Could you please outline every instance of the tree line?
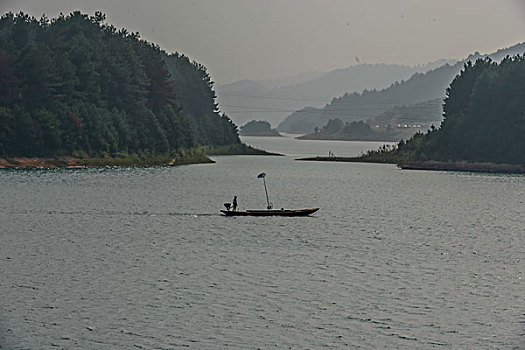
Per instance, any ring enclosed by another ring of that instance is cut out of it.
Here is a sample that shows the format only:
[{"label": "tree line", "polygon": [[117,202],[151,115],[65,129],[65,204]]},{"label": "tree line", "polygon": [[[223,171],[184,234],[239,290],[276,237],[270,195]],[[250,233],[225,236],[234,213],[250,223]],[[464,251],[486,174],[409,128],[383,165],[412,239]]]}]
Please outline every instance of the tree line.
[{"label": "tree line", "polygon": [[[443,106],[444,119],[438,128],[433,128],[426,133],[419,133],[406,142],[400,142],[397,148],[389,155],[398,162],[435,160],[449,162],[459,161],[525,164],[525,56],[518,55],[513,57],[507,56],[498,64],[489,58],[479,59],[474,62],[467,62],[461,71],[447,88]],[[369,155],[372,159],[374,154]]]},{"label": "tree line", "polygon": [[43,15],[39,20],[24,13],[3,15],[0,19],[0,156],[46,156],[71,155],[80,152],[95,156],[113,155],[119,153],[174,154],[182,150],[201,145],[223,146],[240,143],[237,128],[227,116],[219,112],[212,81],[204,66],[179,53],[168,54],[158,46],[141,39],[139,33],[132,33],[105,23],[105,15],[98,11],[92,16],[73,11],[70,15],[49,19]]}]

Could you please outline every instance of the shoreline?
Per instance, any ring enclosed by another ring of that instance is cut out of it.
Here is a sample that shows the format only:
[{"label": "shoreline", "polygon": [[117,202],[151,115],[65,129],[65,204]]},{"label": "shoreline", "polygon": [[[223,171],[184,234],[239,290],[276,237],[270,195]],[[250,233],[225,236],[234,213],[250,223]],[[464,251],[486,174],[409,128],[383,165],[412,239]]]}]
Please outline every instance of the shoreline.
[{"label": "shoreline", "polygon": [[325,156],[315,156],[317,157],[313,157],[299,158],[294,160],[301,161],[318,161],[327,162],[325,161],[332,162],[352,162],[371,163],[363,160],[356,157],[341,157],[335,156],[331,157]]},{"label": "shoreline", "polygon": [[397,138],[393,137],[389,139],[388,139],[384,137],[373,138],[367,137],[340,138],[322,137],[308,137],[308,134],[306,135],[295,137],[295,138],[299,140],[306,140],[329,141],[346,141],[369,142],[378,142],[393,143],[397,143],[402,139],[407,139],[405,138]]},{"label": "shoreline", "polygon": [[241,134],[239,135],[244,137],[246,136],[249,137],[284,137],[279,132],[273,133],[268,133],[262,132],[264,133],[247,133]]},{"label": "shoreline", "polygon": [[204,153],[208,156],[231,155],[250,155],[273,156],[285,156],[282,154],[261,150],[245,144],[244,144],[225,146],[218,146],[210,148],[205,148]]},{"label": "shoreline", "polygon": [[62,156],[58,157],[20,157],[0,158],[0,169],[80,169],[97,168],[120,167],[136,167],[159,166],[171,166],[210,163],[216,163],[208,157],[193,156],[189,157],[163,157],[161,158],[155,157],[151,159],[132,159],[120,157],[110,157],[98,158],[94,157],[86,158],[78,158],[70,156]]},{"label": "shoreline", "polygon": [[283,156],[280,154],[268,152],[251,147],[244,144],[234,145],[214,147],[205,147],[193,153],[190,149],[187,154],[173,156],[171,155],[139,155],[135,154],[100,157],[83,157],[67,156],[45,157],[4,157],[0,158],[0,169],[80,169],[97,168],[120,167],[172,166],[215,163],[209,156],[224,155],[254,155]]},{"label": "shoreline", "polygon": [[453,162],[426,161],[422,162],[410,162],[398,164],[401,169],[408,170],[423,170],[446,171],[474,172],[493,173],[504,173],[525,174],[525,165],[482,162],[465,162],[467,161]]},{"label": "shoreline", "polygon": [[455,162],[428,161],[418,162],[407,162],[399,163],[391,162],[386,159],[369,160],[365,160],[359,157],[322,157],[318,156],[316,157],[300,158],[295,160],[304,161],[319,161],[367,163],[395,164],[400,168],[404,170],[419,170],[442,171],[474,172],[483,173],[496,173],[519,174],[525,174],[525,165],[482,162],[469,162],[465,161]]}]

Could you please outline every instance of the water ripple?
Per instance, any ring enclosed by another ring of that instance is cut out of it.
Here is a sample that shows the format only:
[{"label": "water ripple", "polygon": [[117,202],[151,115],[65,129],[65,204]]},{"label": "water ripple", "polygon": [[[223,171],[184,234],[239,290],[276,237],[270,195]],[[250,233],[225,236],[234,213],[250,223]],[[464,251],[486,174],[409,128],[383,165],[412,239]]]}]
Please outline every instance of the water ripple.
[{"label": "water ripple", "polygon": [[[226,348],[232,349],[283,348],[335,349],[358,348],[388,349],[477,348],[519,348],[525,345],[525,307],[523,300],[525,265],[523,243],[525,177],[400,171],[394,167],[365,164],[316,164],[294,161],[286,157],[221,157],[215,165],[162,169],[84,171],[0,172],[0,220],[2,224],[0,252],[0,344],[3,348],[24,349],[32,348],[169,349],[185,347],[199,349]],[[237,194],[242,208],[265,207],[264,190],[252,175],[261,169],[274,176],[268,179],[271,200],[287,207],[321,206],[317,217],[301,220],[286,218],[220,218],[220,205]],[[227,179],[220,186],[217,179]]]}]

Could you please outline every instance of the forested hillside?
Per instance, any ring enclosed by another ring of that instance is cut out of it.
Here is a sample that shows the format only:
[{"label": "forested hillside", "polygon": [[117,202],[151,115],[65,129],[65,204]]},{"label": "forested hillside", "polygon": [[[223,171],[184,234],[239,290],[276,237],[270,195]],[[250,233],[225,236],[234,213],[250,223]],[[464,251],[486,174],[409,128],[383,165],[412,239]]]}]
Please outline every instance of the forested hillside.
[{"label": "forested hillside", "polygon": [[[444,119],[440,127],[425,134],[418,134],[405,143],[401,142],[397,149],[387,154],[381,154],[380,158],[390,158],[395,162],[418,161],[430,161],[455,162],[460,161],[517,164],[525,164],[525,56],[506,57],[499,64],[487,58],[478,60],[473,64],[469,62],[465,64],[461,74],[456,77],[446,91],[446,97],[444,103]],[[375,153],[367,156],[370,160],[379,154]]]},{"label": "forested hillside", "polygon": [[442,119],[442,109],[443,99],[435,99],[431,100],[409,105],[396,106],[388,110],[373,118],[368,119],[367,121],[370,125],[382,127],[394,127],[397,125],[410,125],[419,124],[425,127],[425,131],[432,125],[439,125]]},{"label": "forested hillside", "polygon": [[210,77],[205,67],[180,54],[167,54],[156,45],[140,39],[139,35],[104,23],[106,17],[101,13],[90,16],[77,12],[51,20],[45,17],[38,20],[25,14],[6,14],[0,18],[0,156],[46,156],[71,155],[78,152],[95,156],[122,153],[174,154],[181,150],[200,145],[228,145],[240,143],[236,127],[227,116],[219,114]]}]

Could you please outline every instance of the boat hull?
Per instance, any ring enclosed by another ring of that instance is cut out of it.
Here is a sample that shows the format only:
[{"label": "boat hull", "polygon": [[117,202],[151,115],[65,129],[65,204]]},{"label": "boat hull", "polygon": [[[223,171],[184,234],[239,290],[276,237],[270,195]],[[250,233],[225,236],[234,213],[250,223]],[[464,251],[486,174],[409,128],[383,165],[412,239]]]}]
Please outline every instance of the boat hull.
[{"label": "boat hull", "polygon": [[257,210],[235,211],[221,210],[222,213],[227,216],[307,216],[316,212],[320,209],[318,208],[307,208],[309,209],[285,210]]}]

